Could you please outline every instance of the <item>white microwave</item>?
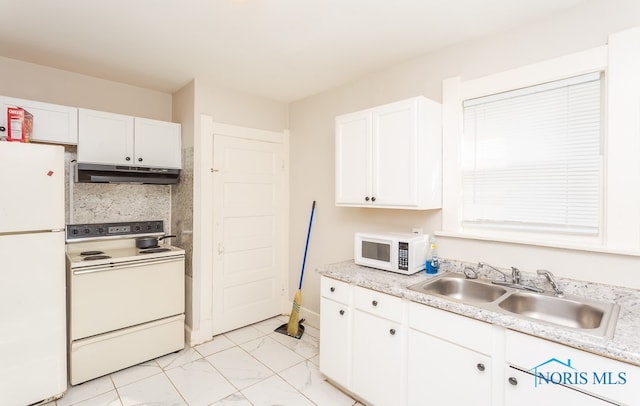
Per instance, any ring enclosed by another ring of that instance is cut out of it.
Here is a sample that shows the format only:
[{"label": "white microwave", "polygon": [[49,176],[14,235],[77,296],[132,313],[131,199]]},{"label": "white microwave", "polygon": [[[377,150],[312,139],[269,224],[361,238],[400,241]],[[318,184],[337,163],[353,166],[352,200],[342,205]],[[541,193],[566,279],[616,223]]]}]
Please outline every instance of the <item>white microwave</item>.
[{"label": "white microwave", "polygon": [[425,269],[425,265],[428,253],[429,239],[429,235],[422,234],[402,233],[393,233],[389,232],[381,233],[365,233],[359,232],[355,234],[354,246],[355,244],[354,260],[356,264],[388,271],[410,275]]}]

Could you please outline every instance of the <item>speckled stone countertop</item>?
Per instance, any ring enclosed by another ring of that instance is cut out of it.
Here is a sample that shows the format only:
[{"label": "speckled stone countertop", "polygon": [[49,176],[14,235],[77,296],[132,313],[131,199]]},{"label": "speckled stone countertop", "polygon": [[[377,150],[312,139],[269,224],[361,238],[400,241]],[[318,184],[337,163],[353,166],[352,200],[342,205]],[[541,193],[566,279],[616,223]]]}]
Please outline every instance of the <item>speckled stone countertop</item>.
[{"label": "speckled stone countertop", "polygon": [[[613,338],[602,338],[572,330],[501,313],[490,311],[474,306],[407,289],[407,287],[433,277],[422,272],[412,275],[404,275],[355,265],[351,260],[319,267],[316,271],[322,275],[395,296],[487,322],[594,353],[640,366],[640,291],[627,288],[574,280],[557,278],[564,293],[619,304],[620,310]],[[439,274],[446,272],[461,272],[466,265],[476,268],[476,264],[466,264],[458,261],[442,260]],[[522,283],[549,290],[544,278],[533,274],[522,272]],[[485,274],[481,271],[478,276],[495,279],[496,275],[491,273]]]}]

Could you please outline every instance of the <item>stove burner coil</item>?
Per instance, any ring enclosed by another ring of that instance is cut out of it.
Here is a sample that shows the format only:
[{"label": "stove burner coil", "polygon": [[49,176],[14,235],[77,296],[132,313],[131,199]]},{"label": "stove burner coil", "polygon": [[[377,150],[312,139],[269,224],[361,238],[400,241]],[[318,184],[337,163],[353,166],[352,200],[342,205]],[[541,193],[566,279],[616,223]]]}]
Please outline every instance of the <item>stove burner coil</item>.
[{"label": "stove burner coil", "polygon": [[171,250],[170,248],[166,248],[156,247],[157,248],[152,248],[139,251],[140,254],[155,253],[166,252]]},{"label": "stove burner coil", "polygon": [[110,259],[111,257],[112,256],[104,255],[90,255],[92,256],[87,256],[83,258],[83,261],[90,261],[95,260]]},{"label": "stove burner coil", "polygon": [[91,251],[84,251],[79,254],[82,256],[93,256],[103,254],[105,253],[103,251],[93,250]]}]

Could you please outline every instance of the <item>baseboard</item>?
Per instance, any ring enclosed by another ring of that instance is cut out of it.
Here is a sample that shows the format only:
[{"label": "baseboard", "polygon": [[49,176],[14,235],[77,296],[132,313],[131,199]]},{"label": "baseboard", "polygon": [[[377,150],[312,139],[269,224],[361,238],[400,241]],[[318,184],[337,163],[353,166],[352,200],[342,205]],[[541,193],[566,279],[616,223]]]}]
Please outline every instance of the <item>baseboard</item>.
[{"label": "baseboard", "polygon": [[188,346],[192,347],[203,343],[211,340],[212,338],[210,329],[205,331],[201,329],[197,330],[192,330],[191,327],[185,324],[185,341]]},{"label": "baseboard", "polygon": [[313,312],[308,309],[304,307],[301,307],[300,312],[300,318],[304,318],[305,320],[305,324],[307,324],[317,329],[321,328],[320,327],[320,317],[319,313]]}]

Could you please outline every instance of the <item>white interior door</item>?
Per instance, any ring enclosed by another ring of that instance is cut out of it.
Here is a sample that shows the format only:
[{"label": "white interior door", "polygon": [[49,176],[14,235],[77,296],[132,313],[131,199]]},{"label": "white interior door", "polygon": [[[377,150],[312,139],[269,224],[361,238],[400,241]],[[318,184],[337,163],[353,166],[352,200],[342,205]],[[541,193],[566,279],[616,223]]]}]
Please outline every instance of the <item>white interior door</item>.
[{"label": "white interior door", "polygon": [[[271,141],[268,136],[252,138],[251,129],[243,129],[250,138],[236,137],[214,133],[213,152],[213,269],[212,328],[215,335],[257,322],[280,314],[286,292],[285,288],[287,271],[285,267],[286,232],[287,222],[285,209],[288,202],[286,167],[287,163],[282,133]],[[265,131],[255,130],[257,135],[264,135]]]}]

